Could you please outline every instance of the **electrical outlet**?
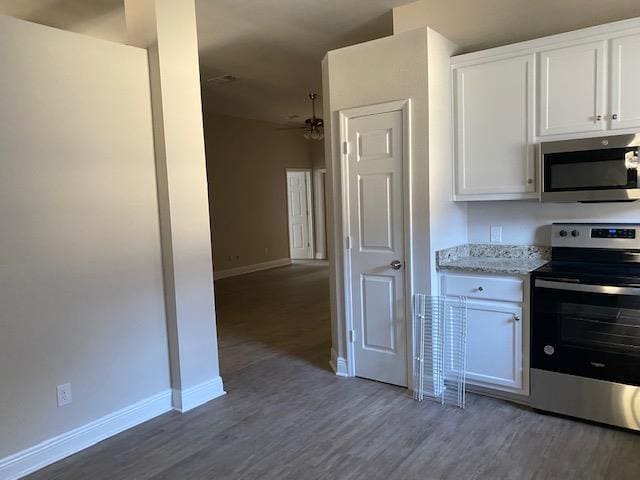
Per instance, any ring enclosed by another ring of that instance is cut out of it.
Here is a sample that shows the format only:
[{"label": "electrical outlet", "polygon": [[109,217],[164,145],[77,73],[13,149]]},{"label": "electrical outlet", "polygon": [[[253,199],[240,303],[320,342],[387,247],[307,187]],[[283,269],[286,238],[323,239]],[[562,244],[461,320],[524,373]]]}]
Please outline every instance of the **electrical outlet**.
[{"label": "electrical outlet", "polygon": [[496,226],[492,225],[490,228],[490,242],[493,243],[502,243],[502,226]]},{"label": "electrical outlet", "polygon": [[58,408],[68,404],[72,403],[72,392],[70,382],[65,384],[59,385],[57,387],[57,400]]}]

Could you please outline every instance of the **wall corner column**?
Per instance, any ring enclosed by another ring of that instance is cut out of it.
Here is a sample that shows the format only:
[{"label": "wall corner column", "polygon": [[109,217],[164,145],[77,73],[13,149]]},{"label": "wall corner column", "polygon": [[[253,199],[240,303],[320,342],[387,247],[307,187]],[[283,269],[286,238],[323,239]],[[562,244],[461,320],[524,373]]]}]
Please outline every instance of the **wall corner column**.
[{"label": "wall corner column", "polygon": [[130,44],[148,50],[156,155],[158,197],[161,233],[173,404],[175,409],[184,412],[225,393],[219,372],[208,195],[200,86],[195,0],[124,0]]}]

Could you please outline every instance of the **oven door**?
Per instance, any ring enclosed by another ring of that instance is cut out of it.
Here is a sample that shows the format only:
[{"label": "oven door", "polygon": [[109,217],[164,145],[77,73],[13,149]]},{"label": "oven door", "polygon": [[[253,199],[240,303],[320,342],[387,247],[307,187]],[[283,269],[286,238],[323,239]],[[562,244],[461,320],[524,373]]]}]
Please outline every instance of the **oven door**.
[{"label": "oven door", "polygon": [[550,279],[537,278],[534,284],[532,300],[532,328],[531,367],[539,369],[631,385],[640,386],[640,287],[631,287],[572,283]]},{"label": "oven door", "polygon": [[543,153],[543,184],[542,201],[615,201],[632,200],[640,198],[640,188],[638,178],[638,169],[639,163],[637,146],[627,147],[580,151],[572,151]]}]

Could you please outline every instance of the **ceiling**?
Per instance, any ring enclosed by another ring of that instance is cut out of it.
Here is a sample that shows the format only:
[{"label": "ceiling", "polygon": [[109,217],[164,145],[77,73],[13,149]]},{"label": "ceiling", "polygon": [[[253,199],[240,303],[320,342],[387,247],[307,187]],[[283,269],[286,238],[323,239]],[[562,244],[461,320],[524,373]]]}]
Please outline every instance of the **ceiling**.
[{"label": "ceiling", "polygon": [[[407,0],[196,0],[204,103],[207,111],[286,124],[294,114],[301,123],[311,113],[307,92],[321,92],[320,60],[328,50],[392,34],[391,8],[411,2]],[[468,51],[501,45],[640,15],[640,0],[423,0],[426,16],[432,27]],[[126,30],[122,0],[0,0],[0,13],[117,42],[126,42]],[[207,79],[227,74],[239,77],[237,81],[216,86],[206,83]]]},{"label": "ceiling", "polygon": [[411,0],[197,0],[201,68],[203,79],[229,74],[239,77],[238,81],[218,86],[203,83],[203,94],[206,109],[231,115],[281,122],[286,122],[291,115],[298,115],[298,122],[310,116],[310,102],[307,97],[308,92],[321,93],[321,61],[328,50],[393,34],[391,9]]}]

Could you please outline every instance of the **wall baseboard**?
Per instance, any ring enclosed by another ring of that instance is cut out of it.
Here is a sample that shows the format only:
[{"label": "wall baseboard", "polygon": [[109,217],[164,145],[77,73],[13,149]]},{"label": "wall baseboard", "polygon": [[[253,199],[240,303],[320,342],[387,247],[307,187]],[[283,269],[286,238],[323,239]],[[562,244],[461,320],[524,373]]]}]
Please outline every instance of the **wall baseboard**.
[{"label": "wall baseboard", "polygon": [[172,409],[172,399],[171,390],[167,390],[98,419],[80,427],[57,436],[22,451],[0,460],[0,478],[7,480],[15,480],[34,472],[130,428],[147,421]]},{"label": "wall baseboard", "polygon": [[265,262],[217,271],[214,271],[214,280],[216,280],[245,274],[269,269],[289,265],[291,264],[291,259],[287,258],[283,258]]},{"label": "wall baseboard", "polygon": [[336,352],[332,347],[331,352],[331,356],[330,365],[332,369],[337,376],[347,377],[349,376],[348,371],[346,359],[342,357],[338,357]]},{"label": "wall baseboard", "polygon": [[216,378],[182,390],[176,389],[172,389],[173,408],[179,412],[184,413],[199,406],[225,394],[221,377],[219,376]]}]

